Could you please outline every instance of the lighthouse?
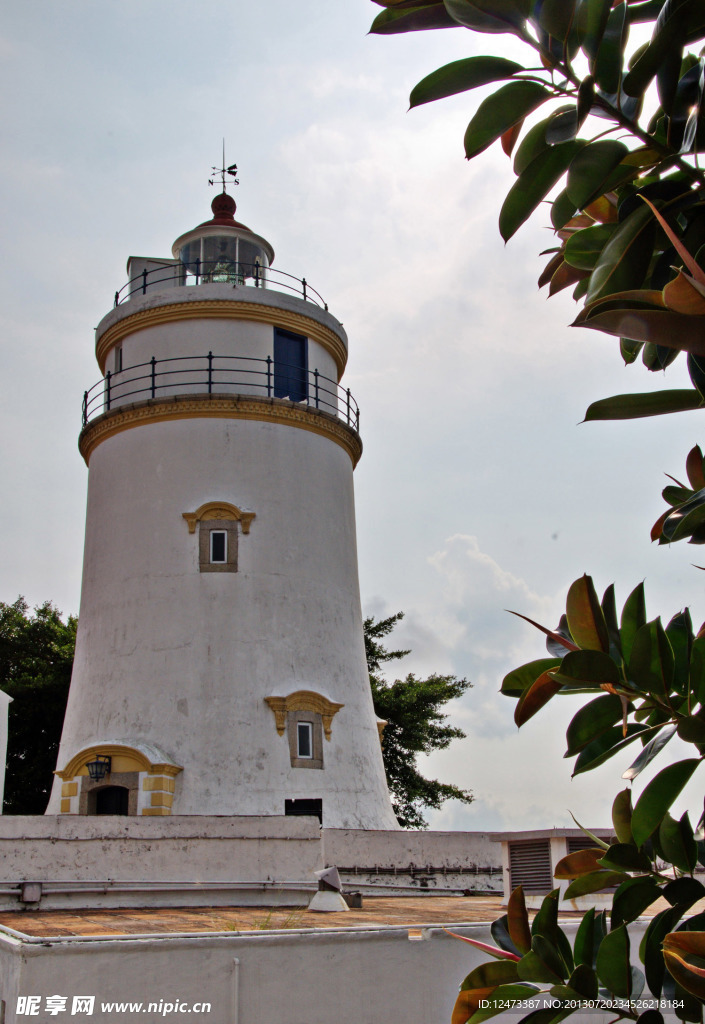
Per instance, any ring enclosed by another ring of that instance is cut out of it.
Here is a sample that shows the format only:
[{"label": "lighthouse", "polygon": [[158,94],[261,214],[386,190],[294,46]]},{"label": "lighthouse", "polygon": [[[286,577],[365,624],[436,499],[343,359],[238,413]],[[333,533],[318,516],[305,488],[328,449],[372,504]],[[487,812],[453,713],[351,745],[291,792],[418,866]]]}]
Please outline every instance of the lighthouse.
[{"label": "lighthouse", "polygon": [[79,449],[89,468],[83,577],[75,663],[48,813],[66,815],[316,815],[327,828],[396,829],[381,756],[382,724],[374,713],[365,657],[357,565],[353,470],[362,453],[357,402],[342,382],[348,350],[344,328],[309,284],[273,267],[274,253],[269,242],[235,219],[236,203],[226,190],[226,168],[222,168],[223,191],[212,201],[212,218],[176,238],[170,258],[131,257],[127,283],[96,330],[96,356],[102,377],[85,395]]}]

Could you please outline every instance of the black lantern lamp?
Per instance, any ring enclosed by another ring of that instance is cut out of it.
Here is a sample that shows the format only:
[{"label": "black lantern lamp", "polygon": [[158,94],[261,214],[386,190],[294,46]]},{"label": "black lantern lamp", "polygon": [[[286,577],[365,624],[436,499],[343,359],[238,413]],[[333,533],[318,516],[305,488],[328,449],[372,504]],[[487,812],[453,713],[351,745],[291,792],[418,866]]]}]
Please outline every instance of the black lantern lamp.
[{"label": "black lantern lamp", "polygon": [[102,781],[111,770],[111,757],[97,754],[94,760],[87,762],[86,766],[91,780],[97,782]]}]

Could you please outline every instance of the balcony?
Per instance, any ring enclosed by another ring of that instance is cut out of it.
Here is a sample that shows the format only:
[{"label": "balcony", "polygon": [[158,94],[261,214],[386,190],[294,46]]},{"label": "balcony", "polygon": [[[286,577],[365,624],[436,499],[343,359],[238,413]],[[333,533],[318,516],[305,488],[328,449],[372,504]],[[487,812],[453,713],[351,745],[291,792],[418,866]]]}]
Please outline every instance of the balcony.
[{"label": "balcony", "polygon": [[[309,285],[305,278],[300,279],[286,272],[262,265],[258,262],[247,263],[224,260],[202,261],[197,259],[191,263],[185,263],[178,260],[161,262],[158,266],[144,269],[131,278],[122,288],[115,292],[114,303],[116,307],[136,297],[177,287],[197,287],[203,284],[228,284],[234,287],[243,286],[273,290],[295,295],[328,312],[328,305],[317,291]],[[150,265],[156,261],[148,261]]]},{"label": "balcony", "polygon": [[360,411],[349,389],[344,389],[335,381],[319,373],[317,369],[310,371],[276,361],[269,356],[262,358],[208,354],[151,360],[112,373],[108,371],[105,377],[83,394],[82,423],[84,427],[101,415],[126,405],[168,398],[208,394],[242,395],[268,399],[282,399],[327,413],[359,433]]}]

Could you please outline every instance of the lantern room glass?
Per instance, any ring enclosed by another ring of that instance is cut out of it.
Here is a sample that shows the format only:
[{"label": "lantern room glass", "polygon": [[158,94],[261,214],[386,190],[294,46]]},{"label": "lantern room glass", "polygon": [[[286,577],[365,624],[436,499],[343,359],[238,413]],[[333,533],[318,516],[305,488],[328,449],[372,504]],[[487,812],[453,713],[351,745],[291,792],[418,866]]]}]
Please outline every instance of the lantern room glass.
[{"label": "lantern room glass", "polygon": [[217,283],[244,284],[252,279],[259,285],[264,285],[265,276],[264,272],[268,266],[267,256],[264,248],[253,241],[231,234],[201,236],[185,243],[179,251],[178,256],[188,276],[197,276],[200,283]]}]

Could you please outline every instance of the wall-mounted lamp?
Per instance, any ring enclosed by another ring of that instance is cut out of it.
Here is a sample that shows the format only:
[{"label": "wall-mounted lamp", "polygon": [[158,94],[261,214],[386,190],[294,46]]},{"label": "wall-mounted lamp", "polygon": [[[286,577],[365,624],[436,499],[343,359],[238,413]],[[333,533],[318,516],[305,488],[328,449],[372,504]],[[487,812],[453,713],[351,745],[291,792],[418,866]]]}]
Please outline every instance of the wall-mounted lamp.
[{"label": "wall-mounted lamp", "polygon": [[95,759],[86,764],[90,779],[97,782],[103,780],[107,774],[110,774],[111,768],[111,757],[103,755],[96,755]]}]

